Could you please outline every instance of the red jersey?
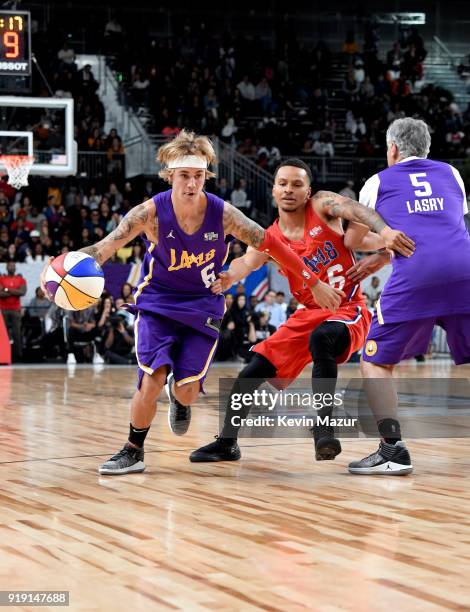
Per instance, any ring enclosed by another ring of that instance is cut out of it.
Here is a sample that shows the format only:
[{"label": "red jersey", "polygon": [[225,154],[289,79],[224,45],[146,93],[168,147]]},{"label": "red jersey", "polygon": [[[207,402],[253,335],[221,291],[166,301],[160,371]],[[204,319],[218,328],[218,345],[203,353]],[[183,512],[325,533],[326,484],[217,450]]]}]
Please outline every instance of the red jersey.
[{"label": "red jersey", "polygon": [[[333,287],[342,290],[346,295],[341,304],[365,302],[359,284],[355,284],[346,276],[346,272],[355,262],[353,252],[344,246],[344,236],[337,233],[319,218],[311,205],[307,205],[303,241],[291,241],[283,235],[279,227],[279,220],[277,220],[266,230],[290,246],[319,277],[321,281],[328,283]],[[288,279],[291,292],[298,302],[309,308],[318,308],[309,288],[305,286],[301,279],[288,272],[280,270]]]},{"label": "red jersey", "polygon": [[[11,276],[7,275],[0,276],[0,288],[9,290],[14,289],[16,290],[27,283],[22,276],[16,274]],[[18,296],[11,295],[4,297],[0,297],[0,310],[13,310],[17,311],[21,309],[20,297]]]}]

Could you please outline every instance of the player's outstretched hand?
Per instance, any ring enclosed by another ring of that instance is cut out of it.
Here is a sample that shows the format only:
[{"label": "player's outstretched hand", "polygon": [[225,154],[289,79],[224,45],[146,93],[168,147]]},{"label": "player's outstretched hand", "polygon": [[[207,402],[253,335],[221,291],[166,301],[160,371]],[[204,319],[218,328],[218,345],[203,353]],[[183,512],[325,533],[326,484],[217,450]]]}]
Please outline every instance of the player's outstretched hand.
[{"label": "player's outstretched hand", "polygon": [[399,230],[394,230],[387,226],[380,233],[381,237],[385,240],[385,248],[393,250],[406,257],[409,257],[413,255],[415,248],[415,242],[403,232]]},{"label": "player's outstretched hand", "polygon": [[43,269],[40,276],[40,284],[41,288],[44,293],[45,297],[50,301],[52,301],[52,298],[49,293],[46,286],[45,275],[46,277],[46,272],[49,266],[55,258],[54,257],[50,257],[47,263]]},{"label": "player's outstretched hand", "polygon": [[215,294],[221,294],[228,290],[233,284],[232,275],[228,272],[223,272],[219,274],[217,280],[211,284],[211,291]]},{"label": "player's outstretched hand", "polygon": [[328,284],[321,281],[318,281],[311,289],[312,294],[317,305],[323,310],[335,312],[340,305],[342,300],[345,296],[344,292],[338,289],[333,288]]},{"label": "player's outstretched hand", "polygon": [[376,272],[385,265],[390,262],[390,253],[386,250],[385,252],[368,255],[359,261],[353,266],[347,270],[346,274],[353,283],[359,283],[370,275]]}]

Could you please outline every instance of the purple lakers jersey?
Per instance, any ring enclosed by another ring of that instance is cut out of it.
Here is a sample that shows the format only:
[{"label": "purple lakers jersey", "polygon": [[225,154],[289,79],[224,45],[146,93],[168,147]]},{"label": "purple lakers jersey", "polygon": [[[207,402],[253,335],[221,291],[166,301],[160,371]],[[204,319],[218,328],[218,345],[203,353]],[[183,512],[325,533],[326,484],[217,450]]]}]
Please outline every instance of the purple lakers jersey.
[{"label": "purple lakers jersey", "polygon": [[389,323],[442,315],[470,313],[470,238],[464,222],[464,214],[468,212],[464,184],[457,170],[446,163],[415,157],[410,157],[371,177],[366,183],[360,194],[360,201],[367,206],[374,208],[393,229],[402,230],[417,243],[415,253],[409,258],[396,254],[392,261],[393,271],[383,290],[377,309],[378,322]]},{"label": "purple lakers jersey", "polygon": [[142,267],[140,282],[135,294],[136,309],[155,313],[187,325],[213,336],[217,335],[217,321],[223,318],[225,301],[223,295],[214,295],[210,289],[211,283],[215,281],[226,259],[228,247],[225,242],[223,222],[224,200],[206,192],[207,205],[204,219],[200,229],[188,236],[179,226],[173,207],[171,189],[152,197],[155,203],[158,222],[158,244],[146,241],[147,248]]}]

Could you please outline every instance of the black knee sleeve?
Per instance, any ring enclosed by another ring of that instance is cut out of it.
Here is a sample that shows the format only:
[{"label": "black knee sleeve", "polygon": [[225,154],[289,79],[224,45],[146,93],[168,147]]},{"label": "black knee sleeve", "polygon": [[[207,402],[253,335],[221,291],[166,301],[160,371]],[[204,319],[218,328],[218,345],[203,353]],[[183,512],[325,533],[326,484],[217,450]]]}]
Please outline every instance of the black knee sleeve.
[{"label": "black knee sleeve", "polygon": [[[333,322],[325,322],[320,325],[312,332],[309,342],[309,346],[313,361],[312,378],[312,391],[315,393],[334,395],[336,385],[337,373],[337,358],[345,352],[349,346],[350,340],[349,332],[345,323]],[[332,406],[330,405],[321,409],[318,413],[321,417],[332,415]]]},{"label": "black knee sleeve", "polygon": [[267,379],[275,377],[276,373],[276,367],[265,357],[258,353],[254,352],[251,360],[243,369],[238,376],[239,379],[246,379],[250,378]]},{"label": "black knee sleeve", "polygon": [[325,321],[316,328],[311,334],[309,342],[309,348],[313,361],[324,359],[336,359],[348,348],[350,341],[349,331],[344,323],[333,321]]}]

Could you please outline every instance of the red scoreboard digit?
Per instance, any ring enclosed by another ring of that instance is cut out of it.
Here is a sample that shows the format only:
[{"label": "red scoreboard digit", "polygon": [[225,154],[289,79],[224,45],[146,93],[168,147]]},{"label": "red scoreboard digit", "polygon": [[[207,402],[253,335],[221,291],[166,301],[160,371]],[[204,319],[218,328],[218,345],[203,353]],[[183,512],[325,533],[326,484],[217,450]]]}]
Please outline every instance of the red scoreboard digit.
[{"label": "red scoreboard digit", "polygon": [[27,76],[31,75],[30,13],[25,11],[6,11],[0,10],[0,75]]}]

